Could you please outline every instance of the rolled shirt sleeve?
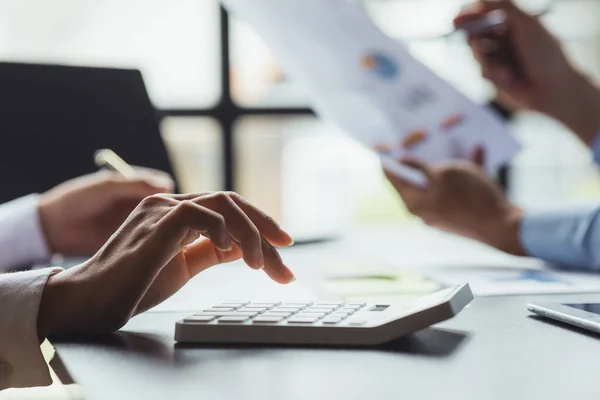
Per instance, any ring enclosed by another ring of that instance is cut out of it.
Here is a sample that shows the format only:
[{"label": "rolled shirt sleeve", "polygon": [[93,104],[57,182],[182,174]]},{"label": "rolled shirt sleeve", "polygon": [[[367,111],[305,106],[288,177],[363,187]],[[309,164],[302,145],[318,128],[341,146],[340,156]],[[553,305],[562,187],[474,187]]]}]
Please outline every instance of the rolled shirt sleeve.
[{"label": "rolled shirt sleeve", "polygon": [[37,262],[48,260],[50,256],[45,240],[41,226],[38,213],[39,195],[31,195],[14,201],[0,205],[0,272],[30,265]]},{"label": "rolled shirt sleeve", "polygon": [[[521,241],[528,255],[548,261],[560,266],[600,271],[600,207],[593,208],[589,207],[558,212],[528,213],[524,216],[520,229]],[[600,131],[592,146],[592,150],[595,162],[600,165]]]},{"label": "rolled shirt sleeve", "polygon": [[595,163],[600,166],[600,131],[599,131],[592,145],[592,150],[594,158]]},{"label": "rolled shirt sleeve", "polygon": [[40,348],[40,341],[37,331],[37,320],[39,307],[44,287],[49,277],[63,270],[59,268],[48,268],[41,270],[0,274],[0,390],[11,387],[22,387],[43,386],[51,384],[51,378]]},{"label": "rolled shirt sleeve", "polygon": [[520,229],[521,241],[528,255],[553,263],[559,266],[600,271],[600,207],[592,209],[583,208],[560,212],[534,213],[528,213],[524,216]]}]

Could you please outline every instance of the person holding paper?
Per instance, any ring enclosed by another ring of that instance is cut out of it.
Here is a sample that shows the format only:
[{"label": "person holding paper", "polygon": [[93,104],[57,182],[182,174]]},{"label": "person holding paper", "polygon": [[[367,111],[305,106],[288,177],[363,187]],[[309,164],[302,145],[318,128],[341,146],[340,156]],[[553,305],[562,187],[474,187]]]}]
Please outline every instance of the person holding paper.
[{"label": "person holding paper", "polygon": [[[478,149],[473,162],[459,161],[434,166],[415,159],[405,159],[404,163],[423,172],[429,179],[428,187],[419,188],[389,171],[385,173],[405,202],[411,212],[423,219],[428,225],[480,241],[514,255],[536,257],[567,268],[579,268],[600,271],[600,208],[574,209],[550,213],[531,213],[522,210],[508,199],[500,188],[481,168],[485,154]],[[504,40],[509,39],[517,65],[510,65],[500,61],[498,43],[489,37],[469,37],[469,44],[481,66],[483,75],[495,85],[501,100],[513,108],[537,111],[552,117],[569,127],[593,152],[595,161],[600,164],[600,89],[593,81],[574,66],[565,54],[559,42],[538,19],[526,13],[511,0],[480,1],[455,19],[456,26],[482,19],[492,10],[503,10],[507,16],[506,24],[495,33]]]},{"label": "person holding paper", "polygon": [[118,330],[133,316],[146,311],[170,297],[196,275],[210,267],[242,258],[253,269],[262,270],[274,281],[284,284],[294,281],[294,275],[284,264],[274,246],[290,246],[294,241],[274,220],[236,194],[223,192],[181,195],[159,194],[173,190],[173,183],[170,177],[156,171],[138,171],[135,178],[125,178],[114,172],[100,172],[75,179],[39,196],[33,195],[0,206],[0,271],[7,272],[33,262],[46,260],[51,253],[58,252],[68,255],[96,253],[89,261],[67,270],[53,268],[0,274],[0,390],[10,387],[44,386],[52,382],[40,350],[40,341],[49,335],[82,333],[99,334]]}]

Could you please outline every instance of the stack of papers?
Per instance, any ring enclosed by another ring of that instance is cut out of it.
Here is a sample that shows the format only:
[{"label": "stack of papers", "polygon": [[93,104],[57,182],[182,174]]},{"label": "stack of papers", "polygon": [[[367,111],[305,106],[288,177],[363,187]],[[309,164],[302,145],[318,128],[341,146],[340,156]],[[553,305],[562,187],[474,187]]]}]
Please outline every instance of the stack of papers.
[{"label": "stack of papers", "polygon": [[416,183],[425,183],[424,177],[415,171],[399,164],[398,160],[407,154],[432,163],[438,163],[458,158],[471,158],[476,148],[482,146],[487,152],[486,168],[491,173],[512,158],[520,148],[499,117],[486,108],[474,103],[415,59],[404,46],[385,35],[372,21],[359,1],[345,0],[222,0],[225,6],[240,18],[252,24],[276,53],[290,77],[307,89],[316,110],[323,118],[334,123],[359,142],[378,153],[387,167]]}]

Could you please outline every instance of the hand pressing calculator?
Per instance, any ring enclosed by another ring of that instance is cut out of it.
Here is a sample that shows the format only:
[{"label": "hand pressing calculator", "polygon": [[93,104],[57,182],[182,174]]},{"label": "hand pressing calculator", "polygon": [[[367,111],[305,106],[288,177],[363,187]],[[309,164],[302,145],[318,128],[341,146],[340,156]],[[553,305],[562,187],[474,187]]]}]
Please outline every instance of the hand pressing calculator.
[{"label": "hand pressing calculator", "polygon": [[301,301],[288,302],[272,301],[257,302],[243,301],[224,302],[205,309],[176,323],[175,340],[182,343],[228,343],[251,344],[290,345],[367,346],[371,346],[385,343],[451,318],[458,314],[473,298],[469,285],[465,284],[443,290],[410,303],[394,304],[371,304],[364,302],[351,302],[325,301],[321,302]]}]

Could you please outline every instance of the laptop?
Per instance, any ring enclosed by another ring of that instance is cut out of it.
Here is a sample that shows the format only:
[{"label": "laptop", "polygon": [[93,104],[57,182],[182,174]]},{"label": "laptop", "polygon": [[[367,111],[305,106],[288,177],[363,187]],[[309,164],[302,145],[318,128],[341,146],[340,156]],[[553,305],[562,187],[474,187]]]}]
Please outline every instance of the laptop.
[{"label": "laptop", "polygon": [[156,112],[150,101],[140,71],[129,69],[100,68],[18,63],[0,63],[0,144],[0,204],[31,193],[42,193],[62,182],[78,176],[96,171],[93,155],[97,149],[110,148],[131,164],[158,169],[173,174],[173,169],[160,133]]}]

